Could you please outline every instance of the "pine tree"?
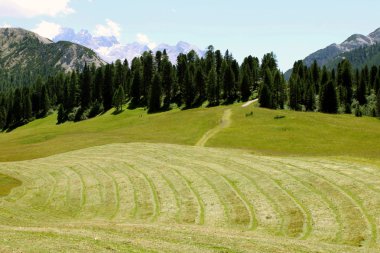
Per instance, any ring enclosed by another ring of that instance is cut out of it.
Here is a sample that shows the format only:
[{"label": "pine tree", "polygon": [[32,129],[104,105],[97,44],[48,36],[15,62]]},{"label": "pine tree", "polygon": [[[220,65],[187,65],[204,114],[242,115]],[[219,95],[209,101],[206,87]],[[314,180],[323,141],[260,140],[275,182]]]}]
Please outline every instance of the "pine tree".
[{"label": "pine tree", "polygon": [[202,71],[201,67],[198,67],[196,71],[194,80],[196,92],[197,92],[198,99],[197,97],[197,103],[200,104],[205,101],[206,95],[206,83],[204,75]]},{"label": "pine tree", "polygon": [[299,87],[298,83],[299,77],[291,77],[289,81],[289,107],[294,110],[300,110],[300,96]]},{"label": "pine tree", "polygon": [[113,105],[116,109],[117,113],[118,112],[122,111],[122,105],[124,104],[125,98],[125,94],[124,89],[122,85],[121,84],[115,92],[113,96]]},{"label": "pine tree", "polygon": [[267,108],[272,108],[272,95],[267,83],[264,82],[259,95],[259,99],[260,107]]},{"label": "pine tree", "polygon": [[68,103],[68,109],[72,109],[74,107],[79,105],[79,94],[78,79],[75,71],[73,71],[70,78],[69,92]]},{"label": "pine tree", "polygon": [[322,87],[320,101],[320,111],[326,113],[337,113],[338,105],[337,96],[333,81],[330,80],[329,82]]},{"label": "pine tree", "polygon": [[155,73],[152,84],[150,88],[148,106],[148,113],[154,113],[160,111],[161,107],[161,78],[159,73]]},{"label": "pine tree", "polygon": [[31,100],[30,93],[29,89],[25,88],[23,90],[22,100],[23,112],[23,119],[27,120],[27,121],[32,118],[32,104]]},{"label": "pine tree", "polygon": [[314,111],[315,107],[315,96],[314,87],[309,81],[306,88],[305,99],[305,107],[306,111]]},{"label": "pine tree", "polygon": [[142,79],[143,77],[142,88],[142,103],[145,105],[147,101],[149,95],[150,87],[152,84],[153,72],[154,74],[153,67],[153,59],[152,52],[144,52],[142,58],[143,72]]},{"label": "pine tree", "polygon": [[80,103],[82,108],[85,109],[89,107],[91,100],[91,75],[90,68],[89,68],[86,63],[85,66],[81,75],[80,81],[81,95],[81,103]]},{"label": "pine tree", "polygon": [[345,109],[345,113],[351,113],[352,95],[353,91],[352,90],[352,74],[351,65],[348,60],[344,60],[339,64],[338,69],[338,73],[337,82],[339,93],[339,99],[340,103]]},{"label": "pine tree", "polygon": [[224,69],[223,80],[223,97],[226,101],[228,103],[232,103],[234,99],[234,88],[235,76],[233,71],[232,70],[231,65],[230,65],[226,63],[226,65]]},{"label": "pine tree", "polygon": [[377,93],[377,101],[376,105],[377,109],[377,116],[380,117],[380,88]]},{"label": "pine tree", "polygon": [[141,84],[142,80],[140,75],[140,71],[139,69],[135,69],[133,72],[133,76],[132,81],[130,92],[129,92],[131,100],[131,106],[132,108],[140,105],[140,92]]},{"label": "pine tree", "polygon": [[164,99],[164,109],[169,109],[171,101],[172,101],[172,91],[174,83],[173,70],[172,65],[169,60],[165,52],[163,55],[163,58],[161,62],[162,76],[162,84]]},{"label": "pine tree", "polygon": [[366,96],[366,81],[365,72],[362,72],[361,77],[360,75],[360,80],[357,87],[356,92],[356,97],[360,105],[363,105],[367,103]]},{"label": "pine tree", "polygon": [[190,68],[187,68],[185,72],[185,76],[183,86],[184,84],[183,96],[184,102],[187,108],[191,108],[193,104],[195,96],[194,91],[194,86],[193,77],[191,73]]},{"label": "pine tree", "polygon": [[241,83],[240,85],[240,89],[241,97],[242,101],[247,101],[249,98],[251,94],[250,87],[250,78],[249,67],[245,67],[243,70]]},{"label": "pine tree", "polygon": [[100,67],[96,70],[95,75],[94,83],[93,96],[93,100],[96,101],[101,101],[102,99],[102,87],[104,82],[104,78],[103,69],[104,68]]},{"label": "pine tree", "polygon": [[66,113],[62,104],[60,104],[58,108],[57,123],[58,125],[63,123],[67,121],[67,117]]},{"label": "pine tree", "polygon": [[218,88],[217,77],[216,69],[214,66],[209,72],[207,78],[207,100],[209,101],[209,105],[212,106],[218,105],[219,103],[219,98],[218,100],[219,95],[218,92],[219,92]]},{"label": "pine tree", "polygon": [[113,70],[112,66],[108,64],[105,68],[104,79],[103,85],[102,88],[103,106],[105,111],[107,111],[112,108],[112,100],[114,91],[113,90],[113,73],[112,75]]},{"label": "pine tree", "polygon": [[40,107],[41,111],[39,116],[41,117],[45,117],[47,114],[50,108],[50,102],[49,95],[47,90],[46,85],[43,85],[41,90],[41,94]]},{"label": "pine tree", "polygon": [[269,68],[267,67],[265,71],[264,70],[263,81],[262,86],[259,93],[259,102],[261,107],[270,108],[275,108],[276,106],[277,105],[273,105],[273,92],[272,94],[273,86],[273,79],[272,74]]}]

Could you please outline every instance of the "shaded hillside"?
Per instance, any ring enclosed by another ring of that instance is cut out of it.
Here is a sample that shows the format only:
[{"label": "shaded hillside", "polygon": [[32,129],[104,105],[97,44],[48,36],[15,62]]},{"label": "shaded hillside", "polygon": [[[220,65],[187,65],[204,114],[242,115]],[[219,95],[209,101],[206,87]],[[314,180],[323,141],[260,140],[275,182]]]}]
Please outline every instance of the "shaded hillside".
[{"label": "shaded hillside", "polygon": [[27,85],[39,76],[45,77],[53,75],[60,71],[66,72],[83,68],[85,63],[90,64],[94,63],[97,67],[103,65],[104,61],[99,58],[96,53],[89,49],[80,45],[69,42],[59,42],[55,43],[32,32],[19,28],[0,28],[0,74],[2,86],[14,86]]}]

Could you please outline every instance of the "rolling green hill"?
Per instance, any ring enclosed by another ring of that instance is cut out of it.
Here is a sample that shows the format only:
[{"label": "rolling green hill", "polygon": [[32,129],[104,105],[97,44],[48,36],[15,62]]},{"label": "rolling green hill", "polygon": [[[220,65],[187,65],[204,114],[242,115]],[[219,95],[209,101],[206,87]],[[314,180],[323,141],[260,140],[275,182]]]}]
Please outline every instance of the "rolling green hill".
[{"label": "rolling green hill", "polygon": [[[378,119],[369,117],[357,118],[351,115],[333,115],[317,113],[306,113],[290,111],[275,111],[254,107],[242,108],[241,104],[225,107],[203,108],[183,111],[177,110],[155,114],[148,114],[143,109],[127,110],[120,114],[114,116],[111,111],[99,117],[78,123],[67,123],[57,126],[55,114],[43,119],[32,122],[9,133],[0,133],[0,161],[8,161],[32,159],[93,146],[114,143],[144,142],[195,145],[202,137],[208,131],[219,125],[225,110],[231,109],[231,125],[221,130],[212,138],[206,142],[204,146],[246,149],[254,153],[270,155],[295,155],[322,156],[327,155],[376,158],[380,149],[380,123]],[[284,115],[284,119],[274,119],[278,115]],[[246,117],[252,111],[254,115]]]}]

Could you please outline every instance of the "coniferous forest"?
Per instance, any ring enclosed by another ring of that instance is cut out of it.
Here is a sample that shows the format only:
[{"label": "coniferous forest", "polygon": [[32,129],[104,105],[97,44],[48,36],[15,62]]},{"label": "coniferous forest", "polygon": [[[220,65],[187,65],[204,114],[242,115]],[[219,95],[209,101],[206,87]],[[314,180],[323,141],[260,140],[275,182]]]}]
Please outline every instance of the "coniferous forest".
[{"label": "coniferous forest", "polygon": [[265,55],[261,61],[257,57],[247,56],[240,65],[228,50],[224,53],[209,46],[205,56],[201,58],[193,51],[186,54],[180,54],[175,65],[170,62],[166,51],[156,53],[146,52],[140,57],[134,58],[131,63],[118,61],[98,68],[86,65],[82,70],[65,73],[59,73],[54,76],[40,77],[27,84],[23,81],[18,85],[11,86],[4,81],[0,93],[0,130],[11,130],[38,118],[42,118],[55,110],[58,110],[57,125],[69,121],[79,121],[94,117],[114,107],[118,113],[127,104],[130,109],[144,106],[150,114],[175,108],[189,109],[204,105],[213,106],[258,98],[261,107],[273,109],[290,109],[300,111],[317,111],[325,113],[346,113],[358,116],[380,116],[380,67],[374,66],[370,68],[366,66],[361,69],[353,69],[349,61],[345,60],[339,63],[337,68],[330,70],[315,63],[308,67],[301,61],[295,62],[291,78],[287,82],[278,67],[275,55],[271,53]]}]

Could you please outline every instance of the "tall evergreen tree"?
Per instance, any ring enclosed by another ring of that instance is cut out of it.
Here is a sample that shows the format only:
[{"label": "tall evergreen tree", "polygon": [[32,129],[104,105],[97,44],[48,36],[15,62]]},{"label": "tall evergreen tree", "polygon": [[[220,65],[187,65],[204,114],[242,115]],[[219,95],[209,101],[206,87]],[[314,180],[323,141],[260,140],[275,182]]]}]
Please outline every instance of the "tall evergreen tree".
[{"label": "tall evergreen tree", "polygon": [[58,125],[63,123],[67,121],[67,116],[64,108],[62,104],[60,104],[58,108],[57,123]]},{"label": "tall evergreen tree", "polygon": [[217,79],[217,74],[215,66],[209,71],[207,78],[207,98],[209,102],[210,106],[214,106],[219,104],[219,94]]},{"label": "tall evergreen tree", "polygon": [[263,77],[263,81],[262,86],[259,93],[259,102],[261,107],[269,108],[273,108],[275,107],[273,104],[273,92],[272,94],[273,86],[273,79],[272,75],[271,70],[267,67],[264,72]]},{"label": "tall evergreen tree", "polygon": [[298,82],[299,77],[291,77],[289,81],[289,107],[294,110],[300,110],[300,93],[298,87],[299,87]]},{"label": "tall evergreen tree", "polygon": [[260,107],[267,108],[272,108],[272,96],[270,88],[268,87],[269,85],[265,82],[264,82],[259,95],[259,99]]},{"label": "tall evergreen tree", "polygon": [[124,103],[125,99],[125,92],[123,86],[124,85],[119,85],[118,90],[117,88],[113,96],[113,105],[116,109],[117,113],[118,112],[122,111],[122,107]]},{"label": "tall evergreen tree", "polygon": [[185,72],[185,76],[183,86],[184,84],[184,89],[183,93],[184,102],[187,108],[191,108],[193,104],[195,98],[194,87],[194,83],[192,74],[190,68],[187,68]]},{"label": "tall evergreen tree", "polygon": [[103,106],[105,111],[106,111],[112,108],[112,104],[113,94],[114,93],[113,88],[113,73],[112,75],[113,70],[112,66],[108,64],[107,66],[106,64],[104,75],[104,80],[102,88]]},{"label": "tall evergreen tree", "polygon": [[337,113],[338,107],[337,95],[333,81],[330,80],[329,82],[322,87],[320,99],[320,111],[326,113]]},{"label": "tall evergreen tree", "polygon": [[162,86],[164,98],[164,109],[168,109],[172,100],[172,96],[173,96],[172,92],[174,83],[173,69],[172,65],[169,60],[167,55],[164,52],[161,63]]},{"label": "tall evergreen tree", "polygon": [[161,78],[159,73],[155,73],[152,84],[150,88],[149,97],[148,108],[148,112],[150,113],[154,113],[160,111],[161,107]]},{"label": "tall evergreen tree", "polygon": [[366,76],[365,71],[363,71],[360,77],[360,78],[356,91],[356,97],[360,105],[362,105],[366,104],[367,100],[366,99],[366,92],[367,94],[366,87]]},{"label": "tall evergreen tree", "polygon": [[380,88],[377,93],[376,108],[377,106],[377,116],[380,117]]},{"label": "tall evergreen tree", "polygon": [[41,108],[40,117],[45,117],[47,114],[50,108],[50,101],[49,96],[46,85],[43,85],[41,91],[40,110]]},{"label": "tall evergreen tree", "polygon": [[201,67],[198,67],[196,70],[194,79],[195,89],[197,93],[198,99],[197,97],[197,101],[200,105],[206,98],[206,81],[203,73]]},{"label": "tall evergreen tree", "polygon": [[150,87],[152,84],[152,80],[154,72],[153,65],[153,59],[152,52],[148,51],[150,52],[147,52],[143,53],[142,59],[143,71],[143,77],[142,75],[143,80],[142,84],[142,88],[141,95],[142,93],[142,98],[144,105],[146,104],[148,96],[149,96]]},{"label": "tall evergreen tree", "polygon": [[225,99],[227,103],[232,103],[234,99],[234,89],[235,83],[234,85],[235,80],[235,76],[233,71],[230,65],[226,62],[225,64],[223,78],[223,99]]},{"label": "tall evergreen tree", "polygon": [[81,97],[81,105],[83,109],[85,109],[89,107],[91,100],[91,75],[90,68],[89,68],[86,63],[85,66],[81,75],[80,82],[81,94],[80,99]]},{"label": "tall evergreen tree", "polygon": [[250,87],[250,73],[249,68],[248,66],[243,69],[242,78],[240,86],[240,90],[242,101],[247,101],[249,98],[251,94]]}]

